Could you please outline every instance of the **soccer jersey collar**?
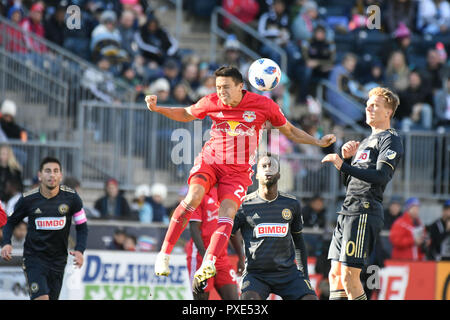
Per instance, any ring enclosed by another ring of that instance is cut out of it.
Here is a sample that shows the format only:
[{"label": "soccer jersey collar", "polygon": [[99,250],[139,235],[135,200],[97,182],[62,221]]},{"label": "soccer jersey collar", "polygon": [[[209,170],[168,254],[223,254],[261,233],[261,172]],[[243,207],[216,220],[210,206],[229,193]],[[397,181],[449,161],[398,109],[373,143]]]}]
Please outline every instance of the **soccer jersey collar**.
[{"label": "soccer jersey collar", "polygon": [[273,202],[278,199],[279,193],[280,192],[277,192],[277,196],[272,200],[270,200],[266,199],[261,196],[260,195],[258,191],[257,194],[259,198],[267,203],[269,203]]}]

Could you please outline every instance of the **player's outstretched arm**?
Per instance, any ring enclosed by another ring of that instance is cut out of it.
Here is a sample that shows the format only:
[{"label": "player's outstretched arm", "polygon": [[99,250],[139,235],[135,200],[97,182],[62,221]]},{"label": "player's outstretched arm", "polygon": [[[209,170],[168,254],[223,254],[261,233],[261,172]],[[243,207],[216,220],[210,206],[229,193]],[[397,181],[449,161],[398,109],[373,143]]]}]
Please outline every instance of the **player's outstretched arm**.
[{"label": "player's outstretched arm", "polygon": [[147,107],[150,111],[159,113],[165,116],[170,119],[181,122],[188,122],[192,121],[196,119],[189,111],[190,107],[185,108],[175,107],[165,107],[157,106],[157,95],[146,95],[145,100]]},{"label": "player's outstretched arm", "polygon": [[301,144],[307,144],[314,145],[322,147],[327,147],[332,144],[336,141],[336,137],[332,134],[325,135],[320,139],[315,138],[304,131],[292,125],[288,120],[284,126],[276,128],[282,133],[289,139],[294,142]]}]

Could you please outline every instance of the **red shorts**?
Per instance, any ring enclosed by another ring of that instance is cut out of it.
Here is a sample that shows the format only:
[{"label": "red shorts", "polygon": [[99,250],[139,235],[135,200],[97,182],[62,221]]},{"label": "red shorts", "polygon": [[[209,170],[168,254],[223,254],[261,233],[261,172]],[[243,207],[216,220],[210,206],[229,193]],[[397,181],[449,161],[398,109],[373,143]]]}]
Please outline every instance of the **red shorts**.
[{"label": "red shorts", "polygon": [[[192,182],[200,184],[204,186],[207,194],[211,188],[217,183],[218,185],[218,197],[219,203],[225,199],[230,199],[236,202],[240,206],[247,192],[248,187],[252,184],[252,179],[253,171],[251,165],[232,165],[209,163],[203,160],[201,153],[195,160],[188,179],[188,185]],[[194,180],[191,179],[195,176]]]},{"label": "red shorts", "polygon": [[[212,290],[212,288],[218,289],[225,285],[230,284],[238,285],[237,282],[237,278],[235,269],[231,265],[227,255],[223,255],[218,257],[215,264],[216,270],[216,275],[208,280],[208,284],[204,291],[208,292]],[[187,256],[187,267],[190,279],[191,286],[194,276],[195,272],[200,268],[202,262],[202,258],[194,244],[192,240],[187,243],[185,247]]]}]

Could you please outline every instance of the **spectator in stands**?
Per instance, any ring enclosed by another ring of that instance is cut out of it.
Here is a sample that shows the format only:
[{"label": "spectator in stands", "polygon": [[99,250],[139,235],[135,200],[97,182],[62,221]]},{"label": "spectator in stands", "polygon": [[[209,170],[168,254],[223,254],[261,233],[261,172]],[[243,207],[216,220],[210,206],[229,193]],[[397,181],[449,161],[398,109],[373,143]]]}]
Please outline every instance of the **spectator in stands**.
[{"label": "spectator in stands", "polygon": [[113,250],[124,250],[124,243],[127,235],[124,229],[120,227],[114,231],[113,240],[110,244],[109,243],[108,249]]},{"label": "spectator in stands", "polygon": [[115,92],[116,88],[113,79],[113,75],[111,71],[111,64],[109,60],[105,57],[101,57],[97,64],[99,70],[92,68],[86,69],[83,75],[82,85],[90,90],[90,91],[95,98],[108,103],[112,103],[114,100]]},{"label": "spectator in stands", "polygon": [[430,83],[432,88],[433,94],[438,90],[442,88],[442,83],[444,68],[445,61],[443,61],[436,49],[433,48],[428,50],[427,54],[427,58],[426,67],[422,71],[426,78],[427,83]]},{"label": "spectator in stands", "polygon": [[23,12],[21,7],[14,5],[8,11],[8,19],[10,19],[13,24],[17,25],[16,28],[5,24],[0,24],[0,44],[5,47],[6,50],[17,53],[26,53],[28,50],[25,43],[25,39],[22,30],[18,26],[22,20]]},{"label": "spectator in stands", "polygon": [[394,259],[402,260],[423,261],[425,256],[426,234],[425,228],[419,217],[420,201],[416,198],[409,198],[405,203],[403,215],[395,221],[391,228],[390,235],[390,240],[392,244],[392,253],[391,258]]},{"label": "spectator in stands", "polygon": [[197,101],[197,99],[194,100],[188,95],[189,91],[188,87],[186,86],[184,82],[181,82],[174,86],[170,101],[171,104],[182,106],[190,105]]},{"label": "spectator in stands", "polygon": [[91,60],[90,49],[89,49],[91,38],[91,33],[98,23],[94,15],[97,8],[98,8],[98,4],[92,1],[85,1],[80,6],[80,21],[79,28],[65,28],[64,47],[71,52],[87,60]]},{"label": "spectator in stands", "polygon": [[431,88],[422,78],[421,74],[417,71],[412,71],[409,75],[409,85],[405,90],[398,93],[401,101],[398,110],[398,115],[396,112],[396,118],[401,119],[401,129],[404,131],[408,131],[412,129],[421,130],[430,130],[432,126],[433,110],[431,106],[432,100]]},{"label": "spectator in stands", "polygon": [[13,233],[13,235],[11,239],[11,244],[14,249],[23,249],[23,247],[27,233],[27,223],[23,221],[20,221],[15,227]]},{"label": "spectator in stands", "polygon": [[137,246],[137,240],[136,236],[129,234],[127,234],[124,241],[123,246],[125,251],[137,251],[136,244]]},{"label": "spectator in stands", "polygon": [[22,169],[15,156],[10,146],[6,145],[1,145],[0,148],[0,200],[4,202],[8,201],[7,196],[6,192],[5,194],[7,181],[14,179],[19,180],[22,187]]},{"label": "spectator in stands", "polygon": [[384,224],[383,229],[386,230],[390,230],[392,226],[393,223],[401,216],[402,210],[402,203],[401,198],[397,196],[393,196],[390,201],[389,205],[388,206],[384,211]]},{"label": "spectator in stands", "polygon": [[146,184],[141,184],[136,187],[133,202],[132,209],[137,213],[140,222],[145,223],[151,223],[153,220],[153,209],[149,202],[146,201],[146,198],[150,196],[150,187]]},{"label": "spectator in stands", "polygon": [[[351,96],[357,100],[362,101],[364,96],[362,86],[354,79],[353,75],[357,62],[357,56],[352,53],[347,53],[343,58],[341,63],[334,67],[330,74],[329,81],[335,86],[337,90],[345,93]],[[350,119],[357,122],[363,118],[363,112],[356,106],[348,103],[348,100],[344,99],[333,90],[329,90],[327,100],[333,105],[342,113],[346,115]],[[337,125],[345,125],[345,123],[339,118],[333,115],[332,118]]]},{"label": "spectator in stands", "polygon": [[387,65],[389,57],[396,51],[400,51],[404,54],[407,65],[412,65],[417,63],[414,55],[415,53],[413,46],[411,44],[411,32],[405,24],[401,22],[395,31],[393,35],[393,40],[388,42],[381,48],[379,52],[382,59],[383,64]]},{"label": "spectator in stands", "polygon": [[334,43],[327,40],[326,37],[326,28],[319,24],[314,30],[312,38],[302,42],[302,49],[303,59],[305,63],[305,67],[303,75],[300,80],[300,92],[299,103],[305,103],[307,94],[315,95],[317,83],[323,79],[327,79],[334,65],[335,59],[336,48]]},{"label": "spectator in stands", "polygon": [[67,6],[67,1],[62,1],[58,3],[53,14],[48,18],[44,22],[45,37],[49,40],[62,47],[64,43],[65,31],[66,27],[65,18]]},{"label": "spectator in stands", "polygon": [[180,82],[180,67],[178,63],[175,59],[171,58],[170,58],[164,63],[163,68],[163,74],[165,78],[169,81],[171,89],[172,88],[174,88],[176,84]]},{"label": "spectator in stands", "polygon": [[[255,28],[257,27],[257,18],[260,11],[260,7],[258,1],[254,0],[222,0],[222,5],[223,9],[237,18],[245,24]],[[240,29],[234,27],[228,19],[224,18],[223,23],[223,28],[232,33],[240,32]],[[242,39],[241,37],[238,38]]]},{"label": "spectator in stands", "polygon": [[368,92],[372,89],[376,87],[384,87],[385,80],[384,77],[384,67],[381,62],[380,62],[376,60],[371,63],[370,72],[365,79],[364,83],[363,84],[365,91]]},{"label": "spectator in stands", "polygon": [[[21,27],[24,31],[35,34],[37,36],[43,38],[45,37],[45,30],[42,22],[45,9],[44,5],[41,1],[33,4],[30,10],[29,16],[22,20],[20,24]],[[47,49],[45,45],[29,36],[25,36],[25,42],[28,49],[33,52],[40,54],[47,52]],[[37,58],[35,55],[33,58]]]},{"label": "spectator in stands", "polygon": [[121,47],[122,43],[122,39],[120,31],[116,26],[117,18],[115,11],[107,10],[100,15],[100,23],[92,32],[90,46],[93,61],[95,62],[99,61],[103,57],[108,57],[111,64],[114,65],[119,64],[130,59],[129,58],[127,52]]},{"label": "spectator in stands", "polygon": [[[185,91],[186,89],[187,99],[182,96],[181,88],[179,93],[175,94],[175,88],[183,87],[176,85],[173,89],[173,93],[172,91],[173,96],[177,101],[182,102],[183,100],[192,102],[197,101],[199,97],[197,96],[196,91],[200,85],[199,78],[199,66],[198,62],[194,60],[185,64],[183,68],[182,73],[180,84],[184,85]],[[179,97],[177,98],[177,94]]]},{"label": "spectator in stands", "polygon": [[215,80],[215,76],[213,75],[209,75],[205,77],[204,77],[200,86],[196,91],[197,98],[198,97],[202,97],[209,94],[217,92],[216,91]]},{"label": "spectator in stands", "polygon": [[450,5],[448,1],[444,0],[423,0],[419,2],[418,8],[417,23],[417,30],[424,34],[434,34],[445,33],[450,30]]},{"label": "spectator in stands", "polygon": [[[274,0],[273,3],[268,12],[263,13],[260,17],[258,23],[258,33],[265,38],[272,41],[285,50],[288,57],[288,64],[291,65],[301,57],[298,46],[295,45],[291,40],[290,24],[288,12],[286,9],[286,5],[284,0]],[[273,50],[270,46],[263,44],[260,50],[261,55],[270,58],[280,64],[281,60],[280,54]]]},{"label": "spectator in stands", "polygon": [[159,25],[159,22],[155,16],[149,15],[146,22],[135,34],[135,40],[139,49],[144,57],[149,60],[155,62],[160,66],[163,65],[165,60],[169,57],[175,57],[178,50],[178,42],[166,31]]},{"label": "spectator in stands", "polygon": [[406,90],[409,84],[409,75],[410,71],[406,63],[405,55],[401,51],[394,51],[389,58],[386,69],[386,86],[392,89],[397,92]]},{"label": "spectator in stands", "polygon": [[15,102],[7,99],[3,101],[1,109],[0,122],[1,129],[8,139],[22,140],[22,142],[26,142],[28,139],[28,135],[26,131],[15,122],[15,118],[17,110]]},{"label": "spectator in stands", "polygon": [[169,81],[165,78],[159,78],[150,85],[149,89],[149,93],[154,94],[157,96],[159,105],[167,105],[172,103],[174,99],[171,99],[171,89]]},{"label": "spectator in stands", "polygon": [[163,184],[159,183],[155,183],[151,188],[150,197],[145,198],[151,205],[153,209],[153,222],[162,222],[168,225],[169,221],[168,217],[167,208],[163,204],[167,196],[167,187]]},{"label": "spectator in stands", "polygon": [[97,200],[94,205],[95,209],[99,211],[101,219],[112,219],[127,220],[131,220],[132,218],[129,205],[127,201],[124,196],[120,194],[119,189],[119,184],[117,180],[113,179],[108,179],[105,184],[105,195]]},{"label": "spectator in stands", "polygon": [[11,179],[6,180],[5,188],[6,202],[4,203],[5,207],[5,211],[9,217],[14,211],[15,205],[22,195],[23,189],[23,185],[21,180],[20,179],[16,177],[9,178]]},{"label": "spectator in stands", "polygon": [[135,13],[130,10],[124,10],[121,14],[120,19],[120,23],[118,27],[121,37],[122,41],[121,45],[123,49],[127,51],[129,58],[130,56],[132,60],[137,53],[137,46],[134,39],[134,35],[136,31],[135,24]]},{"label": "spectator in stands", "polygon": [[314,1],[306,1],[303,5],[299,14],[293,20],[290,28],[292,35],[293,40],[301,47],[304,41],[310,40],[313,36],[315,28],[320,25],[325,28],[326,34],[326,39],[329,41],[333,41],[334,37],[334,33],[327,25],[326,21],[320,18],[318,10],[318,4]]},{"label": "spectator in stands", "polygon": [[437,91],[434,97],[434,104],[435,108],[434,112],[436,119],[436,124],[438,127],[442,127],[445,131],[450,132],[450,78],[447,78],[447,81],[445,81],[443,88]]},{"label": "spectator in stands", "polygon": [[305,227],[316,228],[324,228],[326,224],[326,209],[324,205],[324,200],[320,195],[316,194],[309,201],[308,205],[302,209],[303,220],[303,224]]},{"label": "spectator in stands", "polygon": [[234,34],[228,36],[224,44],[224,55],[220,65],[234,66],[234,67],[238,68],[242,75],[247,79],[247,75],[249,66],[249,62],[242,54],[241,47],[240,43]]},{"label": "spectator in stands", "polygon": [[387,28],[387,32],[392,33],[396,30],[401,22],[402,22],[411,30],[415,29],[414,23],[416,18],[416,5],[415,1],[411,0],[390,0],[392,1],[387,1],[387,5],[384,17],[385,23]]},{"label": "spectator in stands", "polygon": [[446,200],[444,204],[441,218],[436,220],[435,222],[428,226],[427,225],[427,230],[430,236],[429,258],[433,260],[439,261],[444,260],[450,260],[450,200]]}]

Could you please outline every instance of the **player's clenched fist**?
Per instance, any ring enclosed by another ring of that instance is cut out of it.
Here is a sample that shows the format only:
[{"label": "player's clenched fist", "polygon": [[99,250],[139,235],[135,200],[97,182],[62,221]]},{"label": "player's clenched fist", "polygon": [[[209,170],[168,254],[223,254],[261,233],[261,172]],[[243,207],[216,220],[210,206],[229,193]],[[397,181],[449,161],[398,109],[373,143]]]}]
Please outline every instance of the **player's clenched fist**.
[{"label": "player's clenched fist", "polygon": [[319,146],[322,147],[327,147],[332,144],[336,141],[336,138],[334,134],[329,134],[322,137],[319,142]]},{"label": "player's clenched fist", "polygon": [[344,144],[341,149],[342,155],[343,158],[346,159],[353,157],[356,153],[358,149],[360,142],[351,140]]},{"label": "player's clenched fist", "polygon": [[147,105],[147,108],[151,111],[156,111],[157,96],[155,95],[148,95],[145,97],[145,101]]}]

